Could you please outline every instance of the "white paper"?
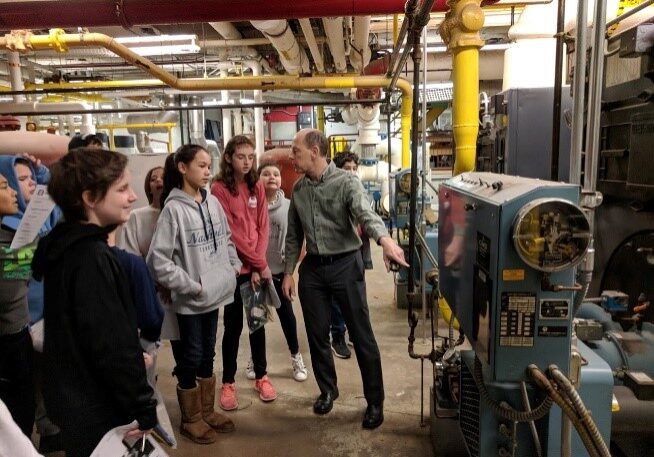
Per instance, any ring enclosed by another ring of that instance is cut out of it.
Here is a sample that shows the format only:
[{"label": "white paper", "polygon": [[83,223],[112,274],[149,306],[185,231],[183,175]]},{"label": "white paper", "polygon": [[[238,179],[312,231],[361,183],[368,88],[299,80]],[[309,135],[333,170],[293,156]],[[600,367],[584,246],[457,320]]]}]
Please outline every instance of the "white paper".
[{"label": "white paper", "polygon": [[51,213],[54,208],[55,204],[48,194],[46,185],[37,185],[34,194],[33,194],[10,245],[10,249],[15,250],[31,243],[35,240],[41,228]]},{"label": "white paper", "polygon": [[117,427],[109,431],[102,439],[90,457],[166,457],[168,456],[155,439],[150,436],[146,436],[145,452],[141,453],[142,438],[125,438],[125,433],[129,430],[135,427],[138,423],[134,422],[131,424]]}]

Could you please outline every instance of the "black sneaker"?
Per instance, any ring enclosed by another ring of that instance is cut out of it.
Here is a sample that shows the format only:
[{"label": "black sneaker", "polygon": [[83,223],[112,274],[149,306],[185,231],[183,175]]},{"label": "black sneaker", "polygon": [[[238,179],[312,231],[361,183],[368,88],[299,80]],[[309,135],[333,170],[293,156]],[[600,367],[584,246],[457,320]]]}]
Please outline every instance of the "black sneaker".
[{"label": "black sneaker", "polygon": [[351,352],[345,343],[344,336],[342,335],[339,337],[333,338],[332,343],[332,349],[336,357],[344,359],[349,359],[351,356]]}]

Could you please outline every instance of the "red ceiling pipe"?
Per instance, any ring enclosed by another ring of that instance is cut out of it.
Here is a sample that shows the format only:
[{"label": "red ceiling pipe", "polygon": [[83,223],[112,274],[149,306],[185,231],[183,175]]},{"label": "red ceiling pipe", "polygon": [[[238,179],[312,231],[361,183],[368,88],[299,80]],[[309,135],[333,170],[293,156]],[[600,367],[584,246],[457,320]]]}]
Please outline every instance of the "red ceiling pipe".
[{"label": "red ceiling pipe", "polygon": [[[49,0],[17,2],[4,0],[0,2],[0,30],[106,26],[127,26],[191,23],[215,21],[232,21],[335,16],[379,15],[403,13],[406,0],[304,0],[282,1],[258,0],[122,0]],[[433,11],[448,11],[447,0],[434,0]],[[482,5],[495,3],[499,0],[483,0]]]}]

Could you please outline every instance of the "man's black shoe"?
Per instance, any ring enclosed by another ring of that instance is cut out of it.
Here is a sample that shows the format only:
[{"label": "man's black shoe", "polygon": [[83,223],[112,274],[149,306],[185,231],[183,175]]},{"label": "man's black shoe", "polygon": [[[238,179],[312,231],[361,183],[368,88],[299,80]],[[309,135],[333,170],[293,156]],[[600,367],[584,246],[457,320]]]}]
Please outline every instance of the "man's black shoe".
[{"label": "man's black shoe", "polygon": [[329,413],[332,409],[333,405],[333,401],[337,399],[339,395],[338,390],[331,392],[321,393],[317,400],[315,402],[313,406],[313,410],[315,414],[323,415]]},{"label": "man's black shoe", "polygon": [[371,404],[367,407],[362,423],[363,428],[370,429],[376,428],[382,424],[384,419],[383,412],[383,405],[373,405]]},{"label": "man's black shoe", "polygon": [[332,349],[335,355],[340,358],[344,359],[348,359],[351,357],[351,353],[350,349],[346,346],[344,335],[333,338],[332,343]]}]

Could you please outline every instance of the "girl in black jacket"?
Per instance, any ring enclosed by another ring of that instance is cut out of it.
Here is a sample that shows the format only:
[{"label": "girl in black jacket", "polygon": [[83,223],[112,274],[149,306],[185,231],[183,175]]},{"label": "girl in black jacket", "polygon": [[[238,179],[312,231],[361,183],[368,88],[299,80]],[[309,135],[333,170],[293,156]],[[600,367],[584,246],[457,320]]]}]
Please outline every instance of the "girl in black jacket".
[{"label": "girl in black jacket", "polygon": [[136,420],[139,426],[127,433],[132,436],[138,436],[156,426],[156,402],[153,398],[153,392],[146,380],[144,362],[138,337],[135,311],[127,280],[114,254],[107,244],[107,236],[118,224],[126,222],[136,197],[129,183],[129,172],[126,168],[127,158],[121,154],[100,149],[77,149],[70,152],[51,168],[52,177],[48,186],[48,192],[63,211],[66,222],[58,224],[39,244],[33,263],[34,276],[44,278],[44,315],[45,319],[44,372],[50,375],[43,388],[46,407],[52,419],[61,429],[67,457],[88,457],[106,432],[113,428]]}]

